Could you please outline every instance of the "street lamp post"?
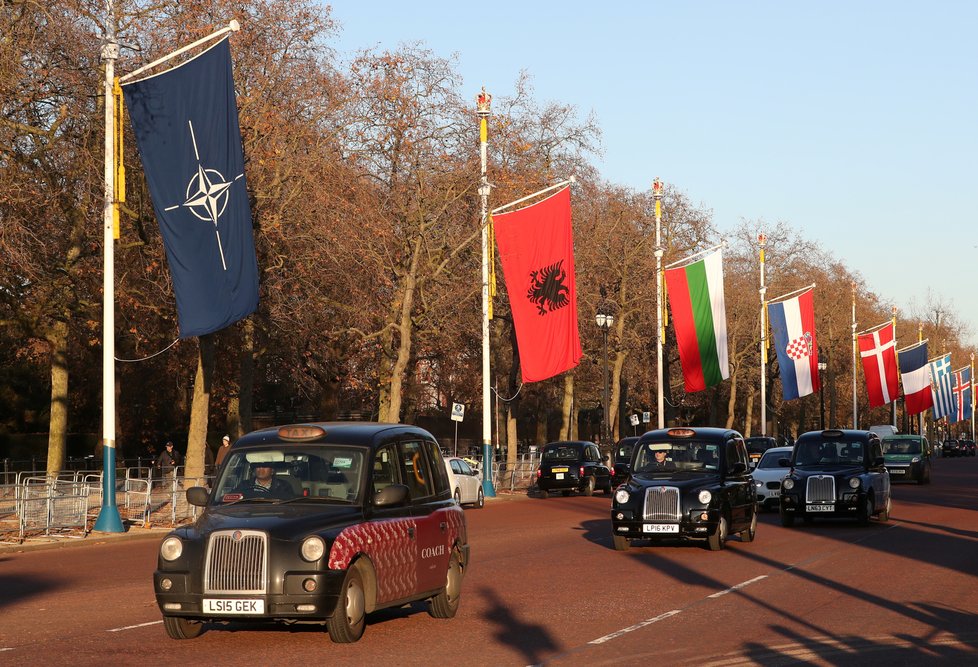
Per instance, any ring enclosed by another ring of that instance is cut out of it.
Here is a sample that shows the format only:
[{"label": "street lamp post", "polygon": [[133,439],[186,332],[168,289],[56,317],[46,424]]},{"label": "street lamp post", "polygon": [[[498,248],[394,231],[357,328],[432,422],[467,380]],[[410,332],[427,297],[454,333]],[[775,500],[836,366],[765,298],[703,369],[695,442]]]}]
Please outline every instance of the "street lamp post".
[{"label": "street lamp post", "polygon": [[[608,345],[608,333],[614,322],[614,314],[609,306],[608,302],[603,299],[596,312],[595,319],[597,326],[602,330],[604,353],[604,392],[602,430],[601,438],[606,446],[610,446],[610,421],[611,417],[610,404],[609,364]],[[602,288],[602,296],[604,296],[604,288]]]},{"label": "street lamp post", "polygon": [[827,368],[827,364],[824,357],[820,352],[818,359],[818,366],[820,386],[819,392],[820,398],[820,426],[821,430],[825,430],[825,418],[824,395],[824,378],[822,377],[823,373]]}]

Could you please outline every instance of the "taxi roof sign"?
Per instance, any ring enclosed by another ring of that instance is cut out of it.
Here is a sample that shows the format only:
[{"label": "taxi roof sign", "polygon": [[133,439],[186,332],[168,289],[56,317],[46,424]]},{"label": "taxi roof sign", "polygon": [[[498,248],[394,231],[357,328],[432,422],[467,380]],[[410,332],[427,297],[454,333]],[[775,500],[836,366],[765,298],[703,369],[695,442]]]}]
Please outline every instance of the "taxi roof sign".
[{"label": "taxi roof sign", "polygon": [[676,428],[672,428],[667,431],[667,435],[670,437],[691,437],[695,435],[695,431],[692,429]]},{"label": "taxi roof sign", "polygon": [[313,425],[289,425],[278,428],[278,435],[280,439],[288,441],[307,441],[319,439],[325,435],[326,431],[322,427]]}]

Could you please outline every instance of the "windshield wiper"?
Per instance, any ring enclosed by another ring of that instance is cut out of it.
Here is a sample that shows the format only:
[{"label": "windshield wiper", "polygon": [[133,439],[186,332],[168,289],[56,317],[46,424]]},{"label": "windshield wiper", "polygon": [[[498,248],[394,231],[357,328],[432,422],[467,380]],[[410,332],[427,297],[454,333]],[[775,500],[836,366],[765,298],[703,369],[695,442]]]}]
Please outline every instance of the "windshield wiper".
[{"label": "windshield wiper", "polygon": [[352,504],[352,501],[343,498],[328,496],[298,496],[293,498],[280,500],[275,504],[284,504],[302,501],[309,502],[324,502],[330,504]]}]

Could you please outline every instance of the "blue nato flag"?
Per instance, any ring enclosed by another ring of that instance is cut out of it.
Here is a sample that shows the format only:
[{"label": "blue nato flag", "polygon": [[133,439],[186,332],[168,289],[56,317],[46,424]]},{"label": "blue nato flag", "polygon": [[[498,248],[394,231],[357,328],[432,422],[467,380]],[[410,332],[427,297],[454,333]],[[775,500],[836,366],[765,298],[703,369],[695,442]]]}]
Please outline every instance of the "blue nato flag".
[{"label": "blue nato flag", "polygon": [[181,338],[198,336],[223,329],[258,309],[258,272],[233,81],[229,44],[226,38],[199,55],[165,72],[122,86],[172,276]]}]

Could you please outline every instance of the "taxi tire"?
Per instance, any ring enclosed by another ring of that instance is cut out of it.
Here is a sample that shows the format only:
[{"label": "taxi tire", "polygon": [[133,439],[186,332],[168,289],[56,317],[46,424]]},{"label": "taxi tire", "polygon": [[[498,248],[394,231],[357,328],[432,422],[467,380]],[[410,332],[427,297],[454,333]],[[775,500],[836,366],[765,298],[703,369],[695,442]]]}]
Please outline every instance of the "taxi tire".
[{"label": "taxi tire", "polygon": [[795,517],[789,514],[782,510],[779,510],[781,526],[786,527],[791,527],[794,525]]},{"label": "taxi tire", "polygon": [[358,641],[363,634],[365,627],[365,594],[363,580],[358,568],[354,566],[349,569],[343,583],[335,610],[325,622],[330,639],[335,643],[352,643]]},{"label": "taxi tire", "polygon": [[749,543],[753,541],[756,534],[756,530],[758,518],[757,508],[755,507],[750,525],[749,527],[740,533],[741,541],[745,543]]},{"label": "taxi tire", "polygon": [[453,618],[456,614],[459,606],[463,574],[463,570],[457,552],[453,551],[449,563],[446,575],[446,586],[440,593],[428,600],[428,612],[431,617],[444,619]]},{"label": "taxi tire", "polygon": [[724,548],[728,533],[728,523],[725,515],[721,514],[716,530],[707,539],[708,546],[711,551],[718,551]]},{"label": "taxi tire", "polygon": [[461,498],[460,489],[456,488],[454,492],[454,500],[456,504],[457,505],[461,506]]},{"label": "taxi tire", "polygon": [[888,499],[884,508],[878,515],[878,520],[881,522],[888,522],[890,518],[891,506],[891,499]]},{"label": "taxi tire", "polygon": [[613,537],[613,545],[616,551],[627,551],[629,548],[629,541],[626,537],[615,534],[611,537]]},{"label": "taxi tire", "polygon": [[868,494],[863,500],[858,509],[857,514],[857,521],[859,524],[864,526],[869,524],[872,515],[874,510],[873,501]]},{"label": "taxi tire", "polygon": [[595,479],[593,476],[589,476],[583,490],[584,495],[590,497],[594,495],[595,485]]},{"label": "taxi tire", "polygon": [[484,492],[480,485],[477,495],[477,500],[475,504],[475,507],[480,509],[484,507],[485,502]]},{"label": "taxi tire", "polygon": [[171,616],[164,616],[163,619],[166,632],[171,639],[183,640],[196,638],[203,632],[204,625],[201,621],[197,621],[181,617]]}]

